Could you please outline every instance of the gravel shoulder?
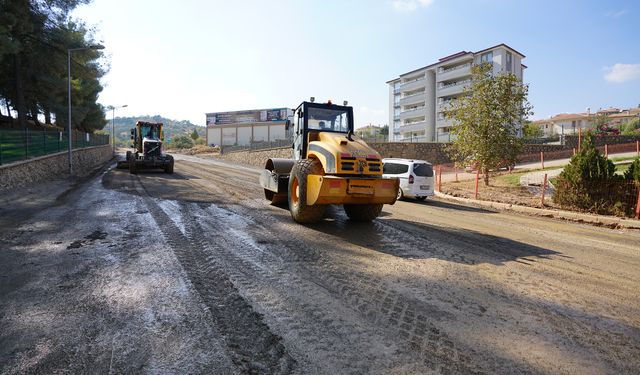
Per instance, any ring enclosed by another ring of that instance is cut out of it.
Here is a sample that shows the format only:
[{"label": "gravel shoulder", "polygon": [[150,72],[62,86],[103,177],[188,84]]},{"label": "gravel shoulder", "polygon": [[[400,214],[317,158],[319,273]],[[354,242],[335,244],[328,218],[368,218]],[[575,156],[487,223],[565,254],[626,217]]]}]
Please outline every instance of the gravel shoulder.
[{"label": "gravel shoulder", "polygon": [[370,224],[350,223],[340,206],[330,208],[324,221],[307,227],[293,223],[286,208],[268,205],[258,184],[256,170],[198,158],[179,156],[173,176],[150,172],[136,176],[113,169],[89,182],[79,196],[25,219],[18,227],[0,229],[3,246],[0,256],[0,373],[100,372],[269,373],[344,373],[405,374],[450,373],[631,374],[640,372],[640,274],[640,233],[497,212],[432,199],[423,203],[404,201],[385,207],[382,217]]}]

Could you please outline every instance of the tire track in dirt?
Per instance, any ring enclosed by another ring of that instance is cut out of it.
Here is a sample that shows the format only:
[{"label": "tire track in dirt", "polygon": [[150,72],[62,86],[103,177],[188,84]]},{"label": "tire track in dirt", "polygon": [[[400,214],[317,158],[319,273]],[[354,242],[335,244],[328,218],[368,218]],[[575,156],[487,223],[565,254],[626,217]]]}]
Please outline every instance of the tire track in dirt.
[{"label": "tire track in dirt", "polygon": [[442,331],[435,326],[431,321],[451,317],[435,306],[404,295],[380,279],[334,262],[319,249],[307,243],[303,234],[297,236],[296,232],[310,230],[297,224],[285,223],[278,217],[278,235],[261,223],[268,222],[260,203],[255,201],[247,201],[242,206],[234,205],[225,207],[239,216],[251,220],[251,236],[259,239],[269,238],[271,252],[281,259],[290,259],[296,264],[287,264],[285,271],[291,274],[302,275],[299,283],[311,281],[329,291],[334,298],[336,297],[371,326],[380,328],[386,335],[402,345],[407,352],[418,353],[426,369],[438,372],[467,373],[483,373],[481,364],[474,363],[468,354],[474,351],[469,348],[460,348]]},{"label": "tire track in dirt", "polygon": [[[216,259],[225,264],[233,282],[258,305],[266,309],[268,314],[281,323],[282,335],[296,342],[299,358],[314,353],[313,362],[321,364],[321,373],[390,373],[391,369],[403,366],[416,366],[416,359],[406,354],[401,354],[393,342],[382,336],[368,325],[363,325],[359,317],[355,319],[353,311],[334,300],[334,296],[323,287],[314,282],[299,276],[301,271],[296,262],[313,260],[298,258],[293,261],[274,249],[283,246],[265,227],[259,227],[249,218],[238,216],[231,211],[214,205],[202,209],[196,215],[192,204],[184,209],[185,222],[192,223],[195,234],[200,232],[199,241],[203,247],[215,248]],[[216,233],[227,232],[223,237],[215,235],[207,237],[207,233]],[[217,241],[215,247],[209,244]]]},{"label": "tire track in dirt", "polygon": [[[193,240],[194,234],[189,232],[186,237],[169,217],[157,204],[150,195],[146,194],[143,197],[147,207],[182,265],[192,285],[210,311],[216,327],[224,336],[224,340],[233,363],[244,373],[267,374],[288,374],[294,371],[296,363],[288,354],[282,343],[282,338],[272,333],[261,317],[240,294],[231,281],[223,266],[211,257],[208,262],[202,262],[202,259],[207,259],[207,255],[199,244]],[[139,184],[144,190],[144,185]]]}]

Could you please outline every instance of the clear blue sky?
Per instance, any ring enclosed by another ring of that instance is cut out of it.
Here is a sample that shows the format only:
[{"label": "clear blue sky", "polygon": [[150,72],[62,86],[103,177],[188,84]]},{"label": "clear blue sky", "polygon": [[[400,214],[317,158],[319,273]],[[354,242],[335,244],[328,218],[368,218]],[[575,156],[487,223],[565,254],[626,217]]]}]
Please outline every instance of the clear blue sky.
[{"label": "clear blue sky", "polygon": [[174,119],[186,119],[204,126],[206,112],[275,107],[293,107],[312,95],[320,100],[349,101],[356,109],[356,126],[388,123],[388,89],[385,82],[404,72],[435,62],[439,58],[462,50],[475,51],[504,42],[525,55],[525,82],[530,84],[530,101],[533,105],[536,119],[562,112],[575,112],[612,106],[622,108],[640,106],[640,1],[619,1],[367,0],[287,1],[283,0],[189,1],[146,1],[94,0],[91,4],[78,8],[73,15],[96,27],[96,38],[103,41],[112,67],[102,82],[107,86],[100,97],[101,104],[110,105],[128,104],[129,108],[118,110],[117,115],[159,114]]}]

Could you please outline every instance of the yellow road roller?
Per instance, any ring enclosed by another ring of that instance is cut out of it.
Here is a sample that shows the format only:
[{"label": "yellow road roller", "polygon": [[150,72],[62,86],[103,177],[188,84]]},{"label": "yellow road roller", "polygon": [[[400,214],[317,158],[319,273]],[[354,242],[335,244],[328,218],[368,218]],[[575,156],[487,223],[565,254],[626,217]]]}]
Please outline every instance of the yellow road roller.
[{"label": "yellow road roller", "polygon": [[380,155],[354,134],[353,108],[347,105],[337,105],[330,103],[317,103],[312,100],[303,102],[295,109],[293,119],[287,120],[286,125],[287,131],[293,131],[293,159],[274,158],[267,160],[266,165],[260,176],[260,183],[264,190],[266,198],[274,204],[288,203],[292,218],[299,223],[310,223],[318,221],[322,218],[327,205],[342,205],[349,218],[354,221],[370,221],[378,217],[384,204],[395,204],[399,187],[398,178],[382,178],[382,161]]}]

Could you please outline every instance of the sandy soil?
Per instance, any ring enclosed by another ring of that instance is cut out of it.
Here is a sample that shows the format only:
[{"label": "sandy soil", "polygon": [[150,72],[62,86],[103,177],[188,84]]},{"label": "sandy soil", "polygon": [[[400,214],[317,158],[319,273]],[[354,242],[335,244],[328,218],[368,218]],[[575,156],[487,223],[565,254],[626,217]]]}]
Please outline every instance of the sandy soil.
[{"label": "sandy soil", "polygon": [[331,207],[322,223],[306,226],[293,223],[286,208],[271,206],[265,201],[254,170],[188,156],[177,156],[174,176],[150,172],[136,176],[113,169],[85,183],[50,206],[23,216],[12,210],[13,224],[0,227],[0,372],[9,374],[69,372],[134,373],[426,374],[439,373],[640,374],[640,233],[490,211],[434,200],[422,203],[406,201],[385,207],[382,217],[370,224],[350,223],[340,207]]},{"label": "sandy soil", "polygon": [[[528,188],[520,186],[515,187],[497,178],[497,175],[491,175],[490,186],[485,186],[481,178],[478,184],[478,199],[483,200],[534,207],[542,207],[541,200],[541,187],[532,187]],[[441,187],[443,193],[458,197],[462,197],[472,199],[475,197],[475,180],[471,179],[459,180],[458,182],[452,181],[443,182]],[[560,208],[553,201],[552,197],[547,193],[545,199],[545,207]]]}]

